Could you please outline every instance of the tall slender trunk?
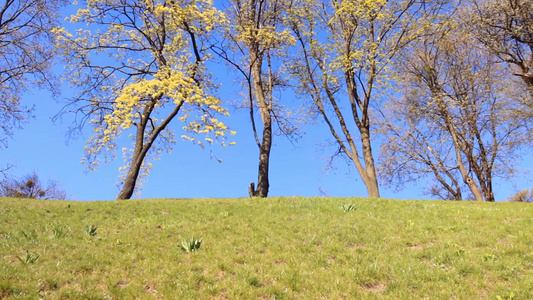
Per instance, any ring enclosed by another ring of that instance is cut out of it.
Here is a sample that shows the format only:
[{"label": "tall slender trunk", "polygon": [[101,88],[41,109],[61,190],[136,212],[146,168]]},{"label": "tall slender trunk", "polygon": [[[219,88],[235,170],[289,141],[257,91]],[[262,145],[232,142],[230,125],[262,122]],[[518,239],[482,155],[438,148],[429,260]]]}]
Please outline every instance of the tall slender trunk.
[{"label": "tall slender trunk", "polygon": [[485,200],[486,201],[491,202],[495,202],[494,193],[492,187],[492,181],[490,177],[487,180],[486,186],[484,190]]},{"label": "tall slender trunk", "polygon": [[259,149],[259,163],[258,174],[257,189],[255,188],[255,184],[252,182],[249,187],[249,191],[250,197],[258,196],[263,198],[268,196],[269,186],[269,164],[272,141],[272,122],[269,108],[264,99],[264,95],[263,91],[256,92],[256,95],[260,94],[261,95],[258,99],[258,105],[260,109],[263,123],[263,133],[261,143],[258,143]]},{"label": "tall slender trunk", "polygon": [[[272,89],[272,82],[268,82],[268,90],[265,90],[263,79],[263,75],[262,68],[263,58],[259,52],[257,45],[251,46],[251,62],[253,89],[254,89],[256,101],[260,112],[263,125],[263,133],[261,142],[257,141],[259,148],[259,163],[257,189],[254,188],[254,183],[250,183],[249,190],[250,197],[256,196],[264,198],[268,196],[269,186],[269,163],[272,141],[272,118],[271,114],[272,110],[272,106],[271,99],[267,99],[267,93],[271,93]],[[255,126],[253,129],[257,139],[257,132]],[[270,70],[270,64],[268,64],[269,72]]]},{"label": "tall slender trunk", "polygon": [[260,149],[259,163],[258,176],[258,183],[257,188],[254,192],[254,196],[264,197],[268,197],[269,185],[269,163],[270,155],[272,140],[272,133],[271,124],[269,121],[269,125],[264,127],[262,143]]},{"label": "tall slender trunk", "polygon": [[468,186],[474,196],[476,201],[483,201],[483,196],[477,184],[473,178],[469,176],[463,161],[461,154],[461,147],[456,134],[454,125],[452,123],[448,115],[446,113],[446,121],[453,141],[456,154],[457,164],[458,167],[462,176],[463,180]]},{"label": "tall slender trunk", "polygon": [[[360,134],[364,166],[362,164],[352,137],[347,130],[344,130],[345,136],[349,138],[350,146],[352,150],[352,158],[365,185],[367,190],[368,196],[372,198],[380,198],[380,194],[379,189],[372,150],[371,142],[369,106],[375,73],[375,66],[373,63],[368,80],[367,89],[362,100],[357,90],[357,86],[354,72],[350,69],[345,71],[345,79],[347,86],[353,118]],[[346,56],[349,57],[350,53],[350,44],[346,43]],[[336,112],[340,119],[342,113],[336,109]],[[361,111],[359,116],[358,109]]]},{"label": "tall slender trunk", "polygon": [[[476,139],[478,143],[479,151],[478,157],[471,154],[469,158],[474,168],[474,172],[480,183],[482,192],[484,197],[484,201],[493,202],[495,201],[492,185],[492,168],[497,150],[498,142],[496,138],[496,129],[493,123],[492,128],[493,146],[493,157],[489,158],[489,151],[487,151],[480,133],[477,127],[477,122],[472,122],[474,118],[477,120],[477,114],[472,114],[475,116],[470,119],[473,125],[471,127],[475,135]],[[494,121],[494,117],[491,117],[491,122],[495,122]]]}]

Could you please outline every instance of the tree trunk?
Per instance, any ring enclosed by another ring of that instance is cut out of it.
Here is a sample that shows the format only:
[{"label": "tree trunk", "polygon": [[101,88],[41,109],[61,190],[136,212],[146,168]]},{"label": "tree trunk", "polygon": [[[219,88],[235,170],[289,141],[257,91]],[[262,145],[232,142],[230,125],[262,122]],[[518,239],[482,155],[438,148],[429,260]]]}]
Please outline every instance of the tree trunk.
[{"label": "tree trunk", "polygon": [[141,122],[140,126],[137,130],[137,139],[135,145],[134,152],[131,164],[126,176],[123,187],[117,197],[117,200],[122,200],[129,199],[132,197],[140,171],[142,164],[147,153],[146,147],[150,147],[151,144],[143,145],[142,137],[144,134],[145,122]]},{"label": "tree trunk", "polygon": [[[476,201],[483,201],[483,196],[477,184],[473,178],[469,176],[462,158],[461,151],[464,147],[459,140],[456,130],[455,125],[451,117],[447,107],[442,98],[438,97],[437,100],[437,104],[439,108],[448,131],[453,140],[454,148],[456,156],[457,166],[462,176],[463,180],[468,186],[474,196]],[[437,91],[432,93],[438,95]]]},{"label": "tree trunk", "polygon": [[489,173],[486,180],[485,184],[482,188],[485,201],[490,202],[495,202],[494,193],[492,187],[492,177],[490,177],[491,174]]},{"label": "tree trunk", "polygon": [[122,200],[129,199],[132,197],[136,184],[137,179],[142,165],[143,159],[134,159],[126,176],[122,190],[120,192],[117,197],[117,200]]},{"label": "tree trunk", "polygon": [[117,197],[118,200],[130,199],[133,194],[140,171],[144,160],[149,150],[161,132],[167,127],[170,122],[178,113],[185,102],[186,101],[180,101],[166,118],[162,120],[161,124],[154,129],[149,138],[145,142],[144,137],[146,126],[149,121],[149,117],[155,105],[160,99],[159,97],[148,103],[143,112],[140,122],[136,125],[137,129],[134,152],[131,165],[126,176],[123,187]]},{"label": "tree trunk", "polygon": [[[270,80],[269,83],[269,88],[265,91],[262,75],[262,65],[263,59],[260,55],[257,47],[251,47],[252,51],[251,58],[251,64],[253,87],[258,107],[260,112],[263,125],[263,130],[262,143],[258,143],[260,155],[259,156],[259,163],[257,189],[253,190],[253,185],[249,185],[253,191],[250,196],[267,197],[269,188],[269,161],[272,142],[272,118],[271,114],[272,110],[272,104],[267,99],[267,93],[271,93],[272,87]],[[254,133],[257,138],[257,132],[254,126]],[[250,107],[251,111],[254,107]]]},{"label": "tree trunk", "polygon": [[495,199],[494,194],[492,188],[488,191],[486,198],[485,197],[486,201],[492,202],[495,202]]},{"label": "tree trunk", "polygon": [[371,198],[380,198],[380,196],[377,179],[374,172],[374,176],[373,177],[369,177],[367,181],[365,181],[365,185],[367,190],[368,196]]},{"label": "tree trunk", "polygon": [[263,197],[263,198],[268,196],[269,186],[269,162],[272,140],[271,125],[264,128],[263,135],[263,139],[262,144],[260,148],[259,165],[258,174],[258,181],[257,188],[254,192],[254,196]]},{"label": "tree trunk", "polygon": [[365,127],[361,128],[361,137],[364,160],[365,160],[366,176],[361,176],[366,186],[369,197],[374,198],[380,198],[380,196],[377,178],[374,161],[372,153],[370,134],[369,128]]},{"label": "tree trunk", "polygon": [[476,201],[483,201],[483,196],[480,190],[474,180],[470,177],[466,177],[465,181],[468,185],[475,198]]}]

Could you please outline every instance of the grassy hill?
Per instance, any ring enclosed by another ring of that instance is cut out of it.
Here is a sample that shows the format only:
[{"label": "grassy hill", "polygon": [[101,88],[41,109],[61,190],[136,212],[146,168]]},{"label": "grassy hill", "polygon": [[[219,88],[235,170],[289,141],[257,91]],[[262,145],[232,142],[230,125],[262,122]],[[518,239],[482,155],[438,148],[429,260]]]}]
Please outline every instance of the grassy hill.
[{"label": "grassy hill", "polygon": [[[0,199],[0,298],[17,299],[258,299],[533,299],[533,205],[518,203],[493,203],[383,200],[356,198],[281,198],[263,199],[138,200],[103,202],[77,202],[12,199]],[[188,253],[180,249],[181,242],[191,238],[204,239],[198,251]]]}]

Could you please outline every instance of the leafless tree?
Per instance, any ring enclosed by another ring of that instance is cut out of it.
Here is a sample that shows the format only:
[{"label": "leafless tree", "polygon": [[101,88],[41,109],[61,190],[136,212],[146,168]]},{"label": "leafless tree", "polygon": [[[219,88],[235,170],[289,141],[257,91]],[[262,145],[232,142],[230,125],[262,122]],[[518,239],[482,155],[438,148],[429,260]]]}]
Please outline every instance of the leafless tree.
[{"label": "leafless tree", "polygon": [[65,1],[59,0],[5,0],[0,3],[0,99],[0,147],[7,147],[8,138],[12,136],[14,130],[20,128],[32,115],[33,108],[24,106],[20,101],[23,94],[34,87],[47,88],[54,92],[57,92],[57,85],[51,73],[51,65],[55,54],[52,29],[57,25],[58,9]]},{"label": "leafless tree", "polygon": [[474,0],[470,9],[471,13],[470,25],[474,28],[473,32],[475,33],[477,38],[495,54],[500,60],[509,64],[513,68],[512,73],[522,79],[530,88],[531,92],[533,96],[533,2],[529,0]]},{"label": "leafless tree", "polygon": [[397,102],[389,104],[384,111],[385,120],[382,129],[387,139],[382,148],[382,177],[388,182],[404,183],[409,180],[417,180],[423,177],[434,178],[434,185],[428,187],[429,192],[434,196],[445,199],[460,200],[471,197],[479,201],[494,201],[493,180],[495,176],[510,177],[515,160],[515,153],[524,142],[524,127],[510,112],[515,103],[508,88],[511,78],[491,54],[470,35],[464,24],[457,23],[437,29],[402,53],[403,57],[397,65],[399,82],[403,90],[403,97]]}]

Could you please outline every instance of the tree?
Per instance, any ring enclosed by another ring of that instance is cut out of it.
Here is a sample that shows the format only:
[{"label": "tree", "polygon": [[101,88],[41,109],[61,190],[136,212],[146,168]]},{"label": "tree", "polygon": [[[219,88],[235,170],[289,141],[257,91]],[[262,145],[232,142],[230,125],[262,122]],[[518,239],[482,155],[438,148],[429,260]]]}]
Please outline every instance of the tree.
[{"label": "tree", "polygon": [[[508,65],[511,73],[523,83],[522,89],[517,87],[515,96],[521,99],[513,110],[516,118],[522,119],[525,124],[530,123],[533,118],[533,2],[528,0],[473,0],[466,10],[469,14],[468,23],[478,40],[482,43],[501,61]],[[528,138],[533,140],[533,135]]]},{"label": "tree", "polygon": [[41,199],[50,199],[65,200],[67,196],[65,192],[61,187],[60,184],[55,181],[49,181],[47,185],[45,186],[38,177],[38,176],[35,172],[31,174],[26,175],[19,179],[13,178],[9,178],[5,179],[0,182],[0,196],[3,197],[26,198]]},{"label": "tree", "polygon": [[13,135],[13,130],[18,128],[32,116],[32,109],[21,105],[21,95],[33,87],[48,88],[52,91],[56,90],[55,82],[51,73],[50,69],[55,53],[53,42],[52,30],[57,24],[57,9],[65,2],[60,0],[5,0],[0,5],[0,97],[3,101],[0,101],[0,147],[7,147],[8,138]]},{"label": "tree", "polygon": [[380,197],[378,182],[372,145],[373,135],[371,128],[373,124],[371,113],[372,105],[377,104],[380,99],[380,92],[390,89],[387,71],[390,61],[394,59],[399,50],[417,35],[416,28],[417,20],[419,25],[433,10],[422,2],[398,0],[391,1],[347,0],[316,0],[302,2],[291,10],[291,25],[300,51],[294,57],[290,71],[298,83],[299,92],[302,96],[311,98],[318,114],[322,117],[328,127],[341,154],[346,155],[354,164],[365,185],[370,197]]},{"label": "tree", "polygon": [[[224,33],[225,40],[222,44],[212,49],[243,77],[244,83],[254,138],[259,149],[259,161],[257,189],[252,181],[249,187],[249,196],[267,197],[269,189],[269,173],[270,157],[273,135],[273,126],[276,125],[283,135],[291,136],[296,130],[284,116],[283,106],[279,102],[274,95],[275,91],[286,84],[281,76],[280,66],[280,58],[287,46],[293,43],[293,39],[288,30],[284,28],[285,11],[290,2],[285,0],[230,0],[227,11],[230,22]],[[257,125],[255,113],[256,107],[259,111],[262,128]],[[258,127],[262,134],[258,133]]]},{"label": "tree", "polygon": [[514,68],[513,74],[520,77],[529,88],[533,97],[533,2],[528,0],[474,0],[469,11],[472,11],[470,25],[474,28],[477,38],[486,46],[502,61],[507,63]]},{"label": "tree", "polygon": [[464,185],[468,188],[470,196],[479,201],[495,201],[492,184],[495,176],[507,178],[512,174],[516,151],[524,141],[523,124],[510,113],[515,101],[507,88],[510,78],[489,52],[472,37],[464,23],[450,21],[443,25],[438,24],[423,38],[402,51],[402,55],[397,64],[398,76],[404,95],[398,102],[389,103],[384,115],[383,133],[388,138],[382,145],[383,165],[383,176],[386,181],[400,183],[428,176],[433,178],[435,183],[430,189],[431,194],[442,199],[460,200],[465,199]]},{"label": "tree", "polygon": [[5,177],[9,176],[7,175],[7,171],[13,167],[13,165],[9,164],[8,163],[5,167],[1,168],[0,169],[0,174],[1,174]]},{"label": "tree", "polygon": [[[170,151],[174,141],[174,133],[168,125],[177,117],[186,124],[182,129],[188,132],[207,135],[204,140],[211,144],[217,138],[225,146],[224,138],[227,128],[215,115],[229,115],[214,94],[217,85],[212,82],[205,63],[211,58],[207,52],[213,30],[226,20],[224,15],[213,7],[211,0],[188,1],[184,0],[165,1],[123,0],[117,1],[99,0],[82,2],[82,7],[69,19],[73,23],[88,25],[84,28],[79,28],[73,34],[63,28],[56,31],[60,36],[58,42],[64,52],[68,68],[68,80],[81,91],[70,103],[64,112],[74,112],[81,117],[76,125],[83,126],[87,121],[94,126],[94,132],[85,149],[86,155],[83,160],[92,169],[98,166],[100,156],[106,161],[114,158],[114,154],[123,131],[131,131],[130,137],[133,141],[133,148],[122,148],[126,165],[120,169],[127,172],[121,178],[122,188],[116,199],[129,199],[133,194],[139,177],[147,174],[152,165],[146,161],[147,156],[157,157],[163,150]],[[181,137],[203,145],[204,141],[185,134]]]}]

